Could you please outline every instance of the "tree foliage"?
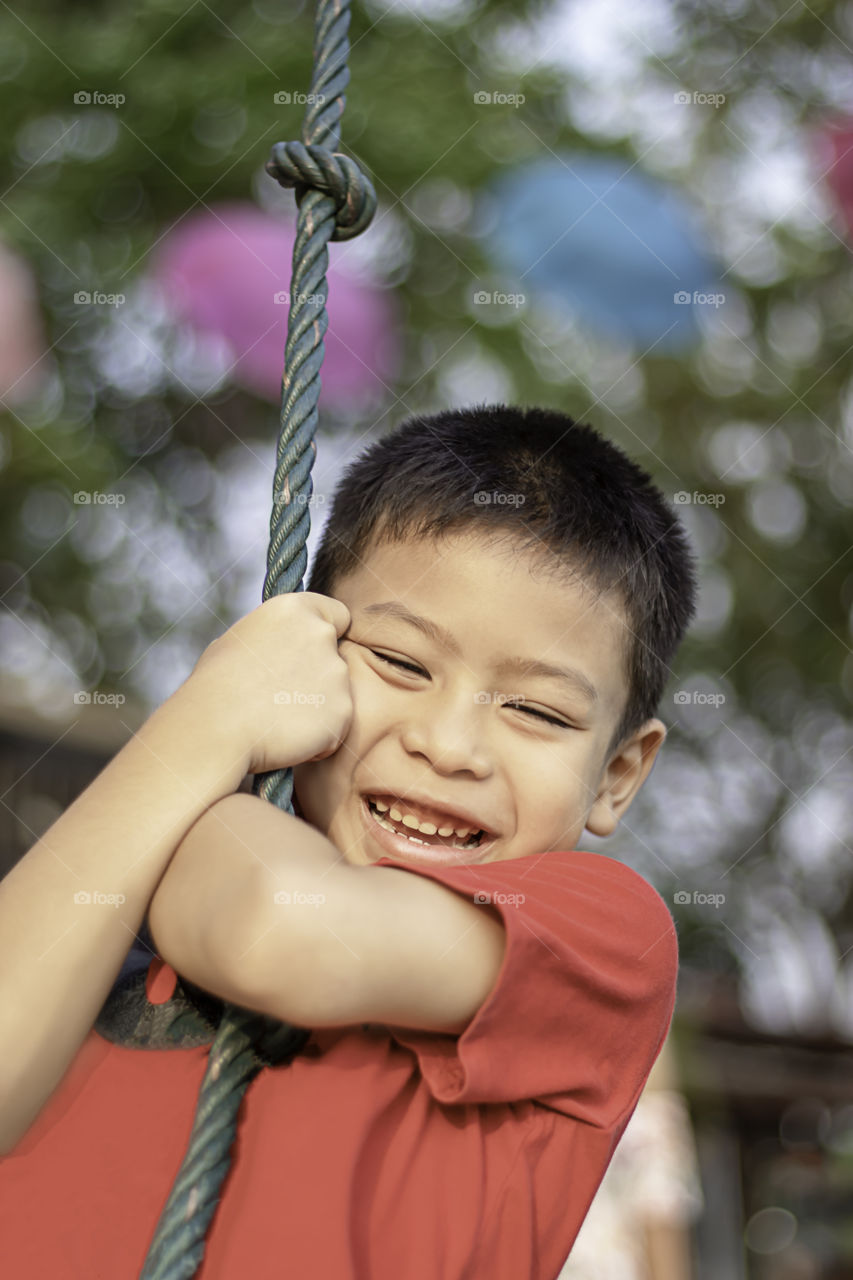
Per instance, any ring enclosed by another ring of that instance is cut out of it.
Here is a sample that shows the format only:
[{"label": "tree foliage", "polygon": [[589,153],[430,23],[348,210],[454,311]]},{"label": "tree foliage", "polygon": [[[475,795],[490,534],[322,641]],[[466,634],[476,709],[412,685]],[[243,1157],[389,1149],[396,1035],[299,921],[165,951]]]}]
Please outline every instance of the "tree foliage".
[{"label": "tree foliage", "polygon": [[[631,8],[476,3],[386,6],[377,1],[355,7],[343,145],[372,175],[381,202],[374,229],[330,253],[358,253],[399,297],[405,322],[403,371],[385,400],[364,417],[324,414],[324,443],[383,430],[408,413],[453,402],[503,398],[557,406],[601,429],[649,469],[665,493],[720,493],[719,505],[686,504],[681,511],[702,560],[701,614],[677,661],[662,717],[674,727],[649,784],[604,853],[631,858],[675,903],[685,963],[741,971],[744,1003],[756,1020],[805,1028],[824,1015],[843,1033],[853,1030],[853,979],[842,958],[853,942],[850,900],[851,508],[851,259],[844,223],[831,200],[819,138],[825,122],[849,111],[849,10],[836,6],[706,3]],[[0,19],[0,86],[6,178],[0,211],[1,237],[33,266],[52,365],[49,380],[28,401],[0,406],[1,627],[13,670],[31,680],[33,700],[58,699],[76,688],[124,688],[155,702],[183,679],[200,648],[245,610],[247,581],[260,599],[264,548],[242,559],[222,519],[239,502],[243,462],[264,459],[271,477],[278,416],[270,406],[206,369],[204,351],[159,310],[145,273],[158,239],[194,209],[247,198],[285,215],[292,201],[263,171],[272,142],[299,136],[301,107],[275,103],[275,92],[304,93],[311,77],[312,11],[303,4],[147,0],[146,5],[6,6]],[[477,287],[504,284],[489,251],[489,181],[520,161],[564,150],[606,152],[676,185],[690,201],[720,263],[727,303],[702,321],[702,341],[678,359],[588,332],[582,316],[532,297],[519,313],[483,316],[471,302]],[[123,508],[75,507],[74,492],[122,492]],[[73,300],[80,289],[125,294],[123,307],[82,307]],[[524,93],[523,107],[477,104],[481,89]],[[721,106],[676,102],[678,92],[724,94]],[[75,93],[124,94],[122,105],[75,102]],[[793,954],[799,972],[786,979],[778,958]],[[830,1015],[816,1012],[838,984]],[[720,906],[693,897],[724,893]]]}]

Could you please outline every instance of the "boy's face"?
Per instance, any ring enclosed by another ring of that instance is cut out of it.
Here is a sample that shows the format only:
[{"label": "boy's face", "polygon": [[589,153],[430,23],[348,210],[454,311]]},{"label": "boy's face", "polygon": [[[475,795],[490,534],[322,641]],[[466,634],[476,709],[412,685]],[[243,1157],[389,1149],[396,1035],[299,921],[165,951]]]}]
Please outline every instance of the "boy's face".
[{"label": "boy's face", "polygon": [[[351,625],[338,647],[349,668],[354,706],[350,731],[335,755],[294,768],[294,793],[303,817],[332,840],[351,865],[368,865],[387,855],[415,863],[455,865],[515,859],[554,850],[574,850],[585,827],[600,837],[610,834],[647,776],[666,731],[660,720],[650,720],[607,759],[604,754],[624,707],[628,687],[623,661],[625,623],[620,605],[581,586],[535,572],[525,552],[484,542],[463,531],[440,540],[413,539],[375,547],[356,570],[335,586],[334,594],[351,612]],[[574,669],[596,691],[593,699],[579,686],[530,669],[536,662]],[[389,825],[412,833],[422,844],[383,828],[370,801],[380,801],[379,819],[389,823],[392,809],[428,824],[426,832],[395,819]],[[404,609],[442,630],[448,645],[398,616]],[[455,848],[467,840],[457,830],[485,828],[477,847]],[[379,654],[417,668],[417,672],[388,664]],[[390,603],[398,617],[378,607]],[[517,670],[501,666],[518,659]]]}]

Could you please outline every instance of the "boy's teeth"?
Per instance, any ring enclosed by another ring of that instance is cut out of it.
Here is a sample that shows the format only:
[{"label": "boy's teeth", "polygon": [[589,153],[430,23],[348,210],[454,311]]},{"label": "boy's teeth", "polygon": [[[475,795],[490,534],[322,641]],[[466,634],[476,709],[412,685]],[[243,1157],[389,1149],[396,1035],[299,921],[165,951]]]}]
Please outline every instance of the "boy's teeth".
[{"label": "boy's teeth", "polygon": [[[465,827],[456,828],[446,825],[439,828],[432,822],[420,822],[413,814],[404,813],[395,806],[390,807],[382,801],[370,798],[370,802],[377,812],[377,819],[381,824],[390,830],[394,830],[388,821],[378,815],[387,814],[392,821],[400,823],[413,831],[417,830],[426,835],[438,835],[443,838],[447,838],[455,834],[459,840],[464,840],[472,834],[472,829]],[[425,843],[412,836],[410,839],[417,843]]]},{"label": "boy's teeth", "polygon": [[436,826],[432,823],[428,822],[419,823],[412,815],[406,814],[402,818],[403,825],[420,831],[424,834],[435,834],[437,830]]},{"label": "boy's teeth", "polygon": [[[421,822],[411,814],[405,814],[393,805],[388,815],[392,821],[400,822],[414,830],[420,830],[423,834],[432,835],[437,833],[444,838],[454,833],[461,839],[465,839],[472,833],[472,829],[467,827],[455,828],[449,825],[438,829],[432,822]],[[382,814],[388,810],[388,806],[377,800],[371,801]]]},{"label": "boy's teeth", "polygon": [[[400,834],[395,827],[392,826],[390,822],[377,813],[375,816],[377,822],[391,832],[396,835]],[[465,850],[469,848],[468,844],[464,844],[454,841],[450,847],[460,850]],[[428,844],[428,842],[419,840],[414,835],[405,837],[409,841],[422,845]]]}]

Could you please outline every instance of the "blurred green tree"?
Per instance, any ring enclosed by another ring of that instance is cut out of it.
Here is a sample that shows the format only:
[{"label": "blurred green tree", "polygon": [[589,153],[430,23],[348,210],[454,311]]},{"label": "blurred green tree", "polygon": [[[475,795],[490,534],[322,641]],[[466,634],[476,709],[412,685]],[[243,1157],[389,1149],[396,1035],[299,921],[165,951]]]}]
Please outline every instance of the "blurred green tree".
[{"label": "blurred green tree", "polygon": [[[387,428],[408,413],[462,400],[509,399],[557,406],[600,428],[648,468],[666,493],[719,495],[680,508],[703,565],[701,614],[677,662],[662,715],[674,727],[653,779],[604,853],[628,858],[673,901],[687,967],[740,971],[743,1005],[757,1023],[853,1034],[850,763],[853,466],[851,257],[843,222],[832,205],[817,140],[826,119],[853,113],[849,72],[850,10],[841,5],[775,7],[766,0],[635,6],[627,23],[596,6],[455,0],[390,5],[368,0],[353,12],[350,90],[341,141],[373,177],[381,203],[375,224],[362,239],[330,250],[359,255],[403,303],[405,352],[401,377],[369,415],[324,414],[321,454]],[[263,171],[272,142],[299,136],[301,107],[276,103],[274,94],[308,90],[314,13],[304,4],[148,0],[144,6],[81,4],[69,8],[38,0],[0,14],[3,187],[0,238],[33,266],[50,354],[50,373],[36,394],[0,404],[0,632],[9,673],[25,683],[34,704],[55,706],[81,688],[122,689],[157,703],[185,677],[200,649],[261,597],[266,544],[237,547],[233,532],[249,465],[272,475],[277,412],[212,369],[204,351],[160,310],[145,276],[153,247],[189,211],[238,198],[284,214],[293,202]],[[673,183],[690,199],[722,265],[726,304],[701,320],[702,341],[678,359],[588,332],[583,316],[533,297],[500,318],[472,304],[478,287],[502,282],[489,255],[489,181],[515,163],[568,149],[609,154]],[[123,307],[79,306],[74,293],[94,289],[127,296]],[[123,507],[75,506],[77,490],[121,493]],[[523,106],[477,103],[477,92],[524,93]],[[85,99],[95,93],[125,96],[121,104]]]}]

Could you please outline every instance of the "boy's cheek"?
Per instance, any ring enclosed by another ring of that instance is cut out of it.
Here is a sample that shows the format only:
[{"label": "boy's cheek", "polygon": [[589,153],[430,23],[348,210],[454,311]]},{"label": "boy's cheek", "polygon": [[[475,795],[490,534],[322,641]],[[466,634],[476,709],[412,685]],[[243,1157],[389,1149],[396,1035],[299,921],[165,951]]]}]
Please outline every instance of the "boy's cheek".
[{"label": "boy's cheek", "polygon": [[342,784],[334,776],[341,768],[343,758],[350,759],[349,753],[340,749],[332,755],[319,762],[304,762],[294,767],[294,782],[292,800],[295,814],[325,833],[326,825],[338,802],[337,795]]},{"label": "boy's cheek", "polygon": [[293,768],[293,783],[292,802],[296,816],[313,821],[313,815],[312,794],[314,790],[314,785],[312,775],[320,766],[308,763],[303,763]]}]

